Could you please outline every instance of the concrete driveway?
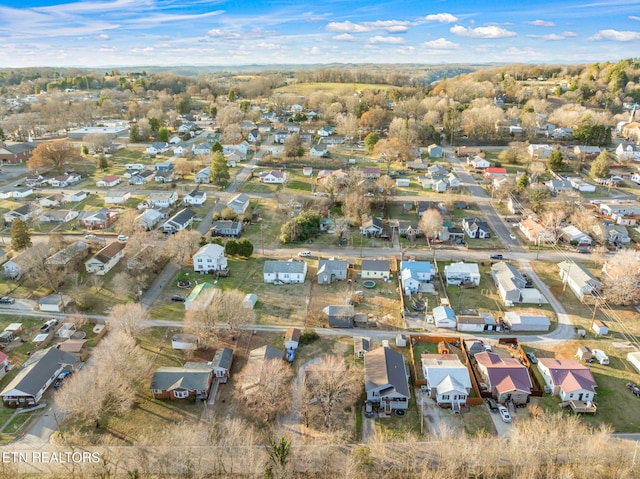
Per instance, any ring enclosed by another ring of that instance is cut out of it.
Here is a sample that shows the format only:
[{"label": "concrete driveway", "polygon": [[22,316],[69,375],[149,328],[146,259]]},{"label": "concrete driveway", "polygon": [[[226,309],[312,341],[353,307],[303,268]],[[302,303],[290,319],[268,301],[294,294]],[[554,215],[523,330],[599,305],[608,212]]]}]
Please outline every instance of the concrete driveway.
[{"label": "concrete driveway", "polygon": [[418,407],[421,408],[422,425],[421,429],[423,433],[428,433],[437,439],[448,437],[452,435],[456,435],[464,429],[464,422],[461,415],[456,415],[449,409],[439,407],[434,399],[430,398],[426,393],[417,388],[414,391]]}]

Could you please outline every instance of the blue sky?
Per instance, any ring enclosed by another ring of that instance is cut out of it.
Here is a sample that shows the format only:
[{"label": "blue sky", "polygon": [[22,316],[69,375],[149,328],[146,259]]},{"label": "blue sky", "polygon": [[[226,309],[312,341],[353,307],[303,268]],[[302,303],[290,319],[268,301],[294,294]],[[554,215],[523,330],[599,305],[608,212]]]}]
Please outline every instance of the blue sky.
[{"label": "blue sky", "polygon": [[531,0],[526,2],[467,0],[446,1],[310,0],[91,0],[87,1],[55,0],[0,0],[0,67],[59,66],[91,67],[151,65],[223,65],[317,63],[484,63],[488,62],[523,63],[580,63],[637,57],[640,51],[640,0],[547,1]]}]

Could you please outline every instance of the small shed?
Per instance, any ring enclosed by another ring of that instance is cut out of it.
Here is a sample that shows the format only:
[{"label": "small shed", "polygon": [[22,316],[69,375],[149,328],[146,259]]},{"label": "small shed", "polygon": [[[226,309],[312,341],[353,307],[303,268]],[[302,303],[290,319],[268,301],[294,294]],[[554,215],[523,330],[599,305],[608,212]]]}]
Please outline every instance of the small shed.
[{"label": "small shed", "polygon": [[638,372],[640,373],[640,351],[636,351],[634,352],[629,352],[627,355],[627,359]]},{"label": "small shed", "polygon": [[198,349],[199,345],[199,339],[196,335],[182,334],[175,334],[172,338],[172,348],[180,350],[194,350]]},{"label": "small shed", "polygon": [[54,312],[58,313],[63,311],[63,303],[62,296],[58,294],[52,294],[39,299],[39,310],[49,312]]},{"label": "small shed", "polygon": [[11,343],[14,339],[14,335],[11,331],[7,331],[5,330],[4,332],[0,333],[0,343],[3,344],[7,344]]},{"label": "small shed", "polygon": [[356,358],[363,359],[365,354],[371,350],[371,339],[367,337],[353,337],[354,345],[354,354]]},{"label": "small shed", "polygon": [[21,334],[23,330],[23,326],[22,323],[11,323],[6,328],[5,326],[4,331],[13,333],[14,335],[15,336]]},{"label": "small shed", "polygon": [[285,332],[284,339],[284,345],[286,350],[288,351],[292,349],[295,350],[298,348],[301,333],[300,329],[296,328],[290,328]]},{"label": "small shed", "polygon": [[407,339],[408,337],[406,334],[400,333],[398,334],[397,334],[395,339],[396,345],[396,346],[401,347],[406,347],[407,343]]},{"label": "small shed", "polygon": [[247,294],[244,298],[243,300],[242,307],[246,309],[253,309],[257,301],[257,295],[255,294]]},{"label": "small shed", "polygon": [[594,320],[593,322],[592,329],[596,334],[600,336],[603,335],[607,335],[609,332],[608,326],[603,322],[600,320]]},{"label": "small shed", "polygon": [[579,346],[578,349],[576,353],[576,358],[583,361],[588,362],[592,362],[593,360],[593,354],[591,349],[586,346]]},{"label": "small shed", "polygon": [[229,348],[221,348],[216,351],[213,359],[211,364],[215,377],[219,379],[221,383],[226,383],[229,376],[232,363],[233,355],[233,350]]}]

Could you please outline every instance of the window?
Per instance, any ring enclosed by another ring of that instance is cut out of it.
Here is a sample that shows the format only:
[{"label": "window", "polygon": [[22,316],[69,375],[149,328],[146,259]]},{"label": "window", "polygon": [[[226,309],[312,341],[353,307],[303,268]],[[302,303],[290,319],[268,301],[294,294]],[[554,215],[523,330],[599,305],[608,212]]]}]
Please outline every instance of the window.
[{"label": "window", "polygon": [[449,400],[449,395],[443,395],[442,398],[443,401]]},{"label": "window", "polygon": [[174,397],[178,399],[185,398],[186,398],[190,395],[189,394],[187,390],[175,390],[174,393]]},{"label": "window", "polygon": [[163,391],[160,389],[153,389],[153,393],[157,395],[162,394]]}]

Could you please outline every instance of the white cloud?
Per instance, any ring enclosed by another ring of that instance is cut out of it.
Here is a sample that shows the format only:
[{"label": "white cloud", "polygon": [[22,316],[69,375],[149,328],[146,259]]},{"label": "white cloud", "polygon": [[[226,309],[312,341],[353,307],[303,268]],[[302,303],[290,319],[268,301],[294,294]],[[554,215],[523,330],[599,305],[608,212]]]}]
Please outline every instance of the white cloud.
[{"label": "white cloud", "polygon": [[536,35],[527,35],[528,38],[532,38],[541,39],[547,41],[558,41],[565,40],[568,38],[577,36],[576,32],[564,32],[562,34],[558,34]]},{"label": "white cloud", "polygon": [[406,55],[414,55],[416,50],[415,47],[411,46],[406,46],[404,47],[399,48],[396,50],[399,54]]},{"label": "white cloud", "polygon": [[110,36],[107,34],[101,34],[96,37],[97,40],[110,40]]},{"label": "white cloud", "polygon": [[640,21],[640,17],[638,16],[632,16],[634,15],[627,17],[632,20]]},{"label": "white cloud", "polygon": [[497,26],[490,26],[473,28],[469,28],[458,25],[450,28],[450,32],[460,36],[473,38],[494,39],[512,37],[516,36],[516,33]]},{"label": "white cloud", "polygon": [[412,24],[410,21],[385,20],[387,21],[379,20],[372,22],[368,22],[354,23],[350,21],[338,22],[330,22],[325,28],[329,31],[344,33],[360,33],[371,32],[377,30],[382,30],[391,33],[395,33],[406,32]]},{"label": "white cloud", "polygon": [[385,44],[401,44],[405,42],[404,38],[399,37],[387,36],[389,37],[379,36],[375,36],[370,38],[369,39],[369,43],[376,44],[380,43]]},{"label": "white cloud", "polygon": [[557,25],[554,22],[542,20],[539,19],[537,20],[525,22],[526,23],[534,26],[549,27],[553,27]]},{"label": "white cloud", "polygon": [[449,13],[439,13],[437,14],[430,14],[423,18],[427,21],[430,21],[444,23],[454,23],[458,21],[458,18],[453,15]]},{"label": "white cloud", "polygon": [[640,32],[628,31],[619,31],[611,29],[601,30],[590,38],[590,40],[599,41],[610,41],[625,42],[636,41],[640,40]]},{"label": "white cloud", "polygon": [[224,31],[220,29],[210,29],[206,34],[207,37],[218,38],[238,38],[239,36],[238,34]]},{"label": "white cloud", "polygon": [[355,36],[348,33],[344,33],[342,34],[336,35],[331,38],[338,41],[352,41],[357,40]]},{"label": "white cloud", "polygon": [[256,47],[261,48],[259,49],[272,50],[279,49],[280,47],[281,46],[273,43],[264,42],[260,42],[256,44]]},{"label": "white cloud", "polygon": [[425,48],[429,49],[446,50],[450,50],[459,48],[459,44],[449,41],[444,38],[440,38],[432,41],[425,42],[421,45]]}]

